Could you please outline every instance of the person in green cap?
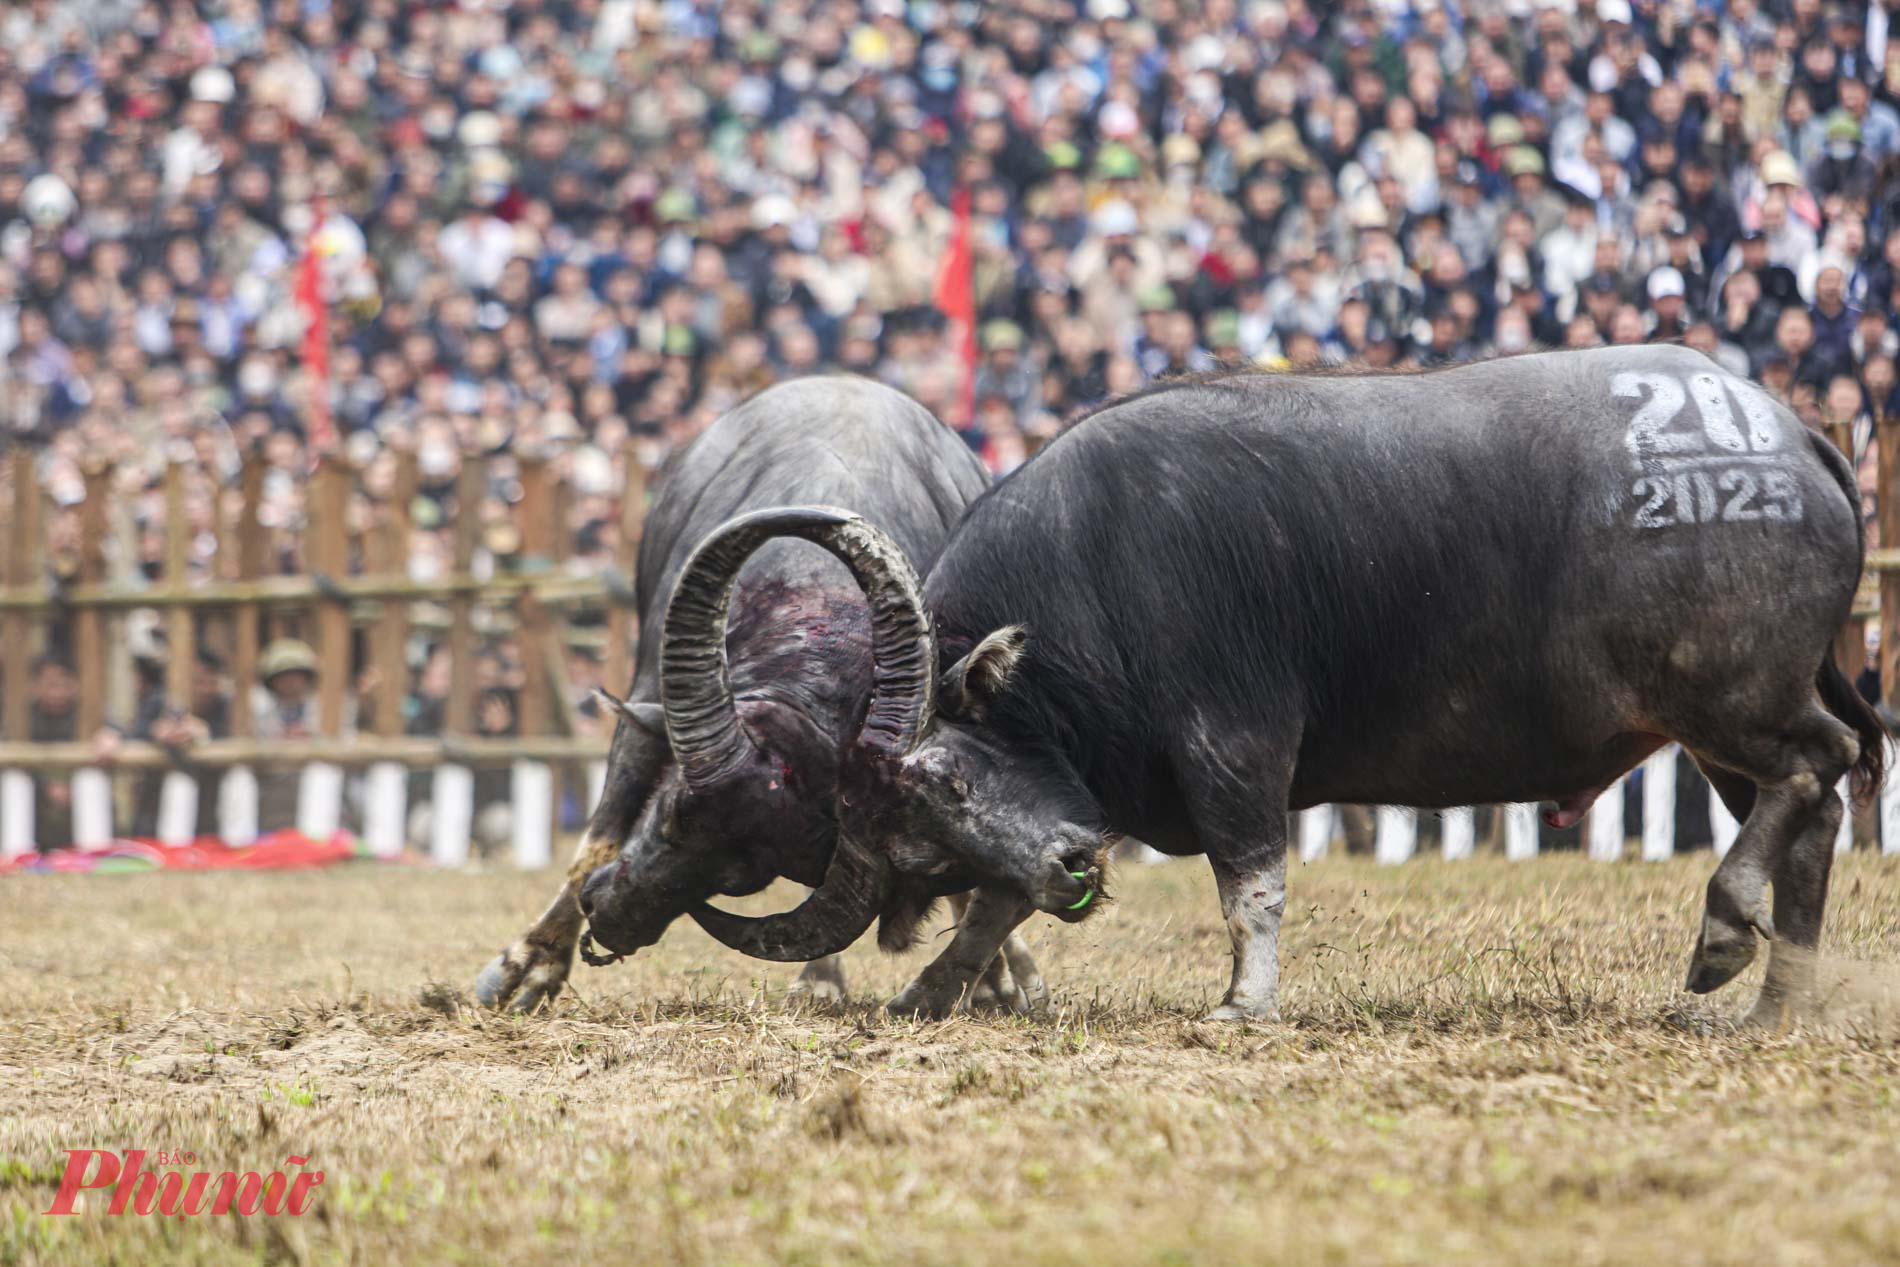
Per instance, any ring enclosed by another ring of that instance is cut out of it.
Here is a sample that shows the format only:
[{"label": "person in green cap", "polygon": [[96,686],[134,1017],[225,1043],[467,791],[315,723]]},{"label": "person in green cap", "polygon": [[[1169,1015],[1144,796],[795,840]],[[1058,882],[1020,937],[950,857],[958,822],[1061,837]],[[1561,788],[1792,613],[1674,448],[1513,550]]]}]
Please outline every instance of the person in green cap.
[{"label": "person in green cap", "polygon": [[1502,165],[1503,171],[1510,183],[1513,204],[1531,219],[1535,236],[1540,238],[1556,229],[1564,221],[1565,201],[1549,187],[1546,178],[1546,165],[1542,154],[1530,145],[1518,145],[1507,151]]},{"label": "person in green cap", "polygon": [[1821,152],[1810,165],[1807,174],[1808,188],[1816,198],[1824,201],[1834,198],[1850,201],[1871,202],[1877,181],[1874,163],[1863,151],[1861,127],[1855,116],[1845,109],[1837,109],[1827,116],[1825,127],[1826,142]]},{"label": "person in green cap", "polygon": [[983,323],[979,336],[982,353],[975,380],[976,398],[999,397],[1008,401],[1020,425],[1027,420],[1040,398],[1040,372],[1025,353],[1026,338],[1022,328],[1015,321],[999,318]]}]

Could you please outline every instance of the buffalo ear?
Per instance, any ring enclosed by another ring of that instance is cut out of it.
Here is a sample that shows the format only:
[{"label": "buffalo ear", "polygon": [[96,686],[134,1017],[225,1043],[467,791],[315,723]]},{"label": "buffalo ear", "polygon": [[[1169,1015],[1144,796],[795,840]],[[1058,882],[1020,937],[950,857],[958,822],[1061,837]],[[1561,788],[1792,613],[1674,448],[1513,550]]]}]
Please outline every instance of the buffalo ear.
[{"label": "buffalo ear", "polygon": [[1023,626],[1007,626],[990,633],[948,671],[943,689],[943,707],[946,714],[972,721],[980,721],[993,703],[1006,691],[1025,652],[1028,634]]},{"label": "buffalo ear", "polygon": [[655,737],[665,739],[666,733],[664,708],[658,704],[619,699],[603,688],[596,687],[594,692],[596,699],[613,714],[623,716],[638,728]]}]

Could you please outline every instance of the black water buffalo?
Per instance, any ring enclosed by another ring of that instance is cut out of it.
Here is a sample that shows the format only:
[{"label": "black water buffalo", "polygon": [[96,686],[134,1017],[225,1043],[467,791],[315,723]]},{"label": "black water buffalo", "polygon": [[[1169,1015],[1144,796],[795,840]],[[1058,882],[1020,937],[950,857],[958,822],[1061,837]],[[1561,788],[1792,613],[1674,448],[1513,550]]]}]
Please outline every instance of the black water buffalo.
[{"label": "black water buffalo", "polygon": [[[1414,375],[1246,375],[1169,384],[1100,411],[1057,440],[967,513],[927,577],[917,645],[879,670],[902,692],[902,721],[847,756],[844,835],[883,865],[862,869],[824,930],[773,928],[817,948],[847,941],[906,880],[1013,889],[1020,906],[964,923],[961,970],[978,965],[1028,906],[1075,919],[1094,911],[1104,832],[1129,832],[1169,853],[1210,855],[1234,952],[1223,1020],[1274,1014],[1288,809],[1338,801],[1428,806],[1549,799],[1568,817],[1660,744],[1676,739],[1695,756],[1744,828],[1711,880],[1688,987],[1706,992],[1730,980],[1754,956],[1756,935],[1777,938],[1754,1020],[1777,1021],[1808,986],[1841,806],[1833,787],[1850,768],[1871,789],[1884,771],[1884,729],[1829,660],[1829,645],[1849,613],[1862,558],[1858,503],[1848,463],[1761,390],[1687,349],[1658,346],[1533,355]],[[795,509],[733,528],[748,540],[826,520],[827,511]],[[940,1009],[957,984],[943,972],[908,1002]],[[740,928],[729,943],[758,954],[762,938]]]},{"label": "black water buffalo", "polygon": [[[988,476],[964,442],[915,401],[869,380],[829,377],[796,380],[759,393],[718,420],[668,467],[647,519],[637,563],[640,634],[634,685],[620,712],[603,793],[561,892],[533,927],[481,972],[476,993],[484,1004],[528,1009],[556,995],[567,979],[584,911],[594,937],[616,954],[652,944],[676,917],[689,913],[712,925],[723,917],[705,899],[759,891],[780,875],[816,885],[834,852],[837,756],[856,733],[873,686],[871,647],[879,611],[906,604],[881,595],[879,578],[909,557],[932,560],[961,512],[989,485]],[[842,528],[825,537],[827,551],[795,540],[778,541],[749,560],[732,595],[729,574],[708,585],[720,557],[692,551],[720,523],[754,508],[813,498],[845,505],[882,525],[889,536]],[[986,984],[1017,1002],[1041,989],[1032,962],[1012,944],[1013,984],[1001,966]],[[831,960],[808,965],[800,986],[821,996],[842,993],[842,974]]]}]

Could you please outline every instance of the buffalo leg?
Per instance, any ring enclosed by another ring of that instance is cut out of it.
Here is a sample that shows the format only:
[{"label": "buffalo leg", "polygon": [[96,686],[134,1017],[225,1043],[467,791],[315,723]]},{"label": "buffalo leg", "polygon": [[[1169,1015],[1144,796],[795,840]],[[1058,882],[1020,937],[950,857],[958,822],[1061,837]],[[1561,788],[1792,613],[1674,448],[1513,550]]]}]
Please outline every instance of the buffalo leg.
[{"label": "buffalo leg", "polygon": [[1233,960],[1229,987],[1221,1005],[1210,1014],[1210,1019],[1226,1021],[1267,1020],[1278,1018],[1279,932],[1285,904],[1285,839],[1283,829],[1267,848],[1245,862],[1213,861],[1222,912],[1231,939]]},{"label": "buffalo leg", "polygon": [[1004,944],[1002,955],[1024,1006],[1031,1010],[1040,1009],[1048,1003],[1048,989],[1039,968],[1020,934],[1013,931]]},{"label": "buffalo leg", "polygon": [[1816,961],[1837,834],[1844,808],[1829,784],[1818,806],[1780,859],[1773,878],[1775,938],[1770,947],[1768,968],[1758,999],[1743,1023],[1773,1030],[1792,1020],[1795,1009],[1813,999]]},{"label": "buffalo leg", "polygon": [[[1000,1010],[1016,1012],[1028,1011],[1028,1000],[1016,985],[1006,958],[1007,942],[1004,951],[997,954],[968,991],[966,1006],[972,1010]],[[954,895],[949,899],[959,925],[966,916],[972,897],[968,892]],[[1012,933],[1010,941],[1016,940]]]},{"label": "buffalo leg", "polygon": [[[1812,703],[1793,724],[1772,730],[1754,745],[1740,744],[1734,754],[1705,763],[1725,804],[1738,805],[1745,800],[1730,771],[1740,771],[1756,788],[1753,804],[1735,842],[1709,881],[1703,924],[1687,980],[1689,990],[1705,994],[1729,982],[1751,962],[1756,952],[1756,934],[1773,941],[1778,913],[1795,914],[1804,921],[1803,935],[1818,941],[1821,903],[1825,900],[1826,870],[1815,881],[1813,863],[1802,861],[1804,841],[1838,820],[1827,807],[1837,799],[1832,788],[1859,752],[1852,730]],[[1778,889],[1772,914],[1767,895],[1771,880]],[[1791,882],[1791,905],[1781,895],[1784,877]]]},{"label": "buffalo leg", "polygon": [[1019,897],[981,888],[973,896],[948,947],[919,974],[917,978],[887,1004],[887,1011],[894,1015],[939,1019],[948,1016],[972,994],[979,979],[991,968],[1016,927],[1028,916],[1031,907]]},{"label": "buffalo leg", "polygon": [[578,847],[561,891],[525,934],[486,965],[477,978],[475,993],[481,1005],[524,1013],[551,1001],[560,993],[569,975],[583,919],[577,898],[586,877],[618,855],[618,843],[588,833]]},{"label": "buffalo leg", "polygon": [[[1278,1018],[1279,932],[1286,899],[1287,793],[1291,765],[1263,744],[1254,760],[1236,762],[1237,753],[1201,754],[1177,763],[1177,770],[1195,772],[1185,787],[1192,826],[1212,865],[1232,952],[1232,970],[1227,994],[1208,1019],[1227,1021],[1267,1020]],[[1263,769],[1269,777],[1255,783],[1238,773],[1244,769]]]}]

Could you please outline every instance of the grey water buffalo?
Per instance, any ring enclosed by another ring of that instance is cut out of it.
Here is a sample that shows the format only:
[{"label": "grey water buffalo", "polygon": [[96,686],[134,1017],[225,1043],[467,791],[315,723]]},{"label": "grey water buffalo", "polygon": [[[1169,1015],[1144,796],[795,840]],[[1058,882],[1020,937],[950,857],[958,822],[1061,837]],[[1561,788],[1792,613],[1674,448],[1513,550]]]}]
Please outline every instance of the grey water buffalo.
[{"label": "grey water buffalo", "polygon": [[[591,932],[612,955],[583,950],[592,963],[649,946],[682,913],[712,925],[723,917],[707,898],[756,892],[781,875],[813,885],[828,872],[835,843],[837,759],[864,720],[873,686],[872,643],[896,602],[880,592],[878,577],[902,567],[902,558],[932,560],[958,516],[990,483],[968,446],[915,401],[869,380],[828,377],[792,381],[757,394],[717,421],[668,466],[648,515],[637,562],[640,629],[635,680],[627,700],[611,700],[619,715],[604,790],[561,891],[532,928],[491,962],[478,977],[477,997],[490,1006],[534,1007],[556,995],[567,980],[585,912]],[[720,553],[694,550],[716,526],[751,509],[812,497],[847,506],[884,526],[876,535],[846,529],[825,539],[830,551],[795,540],[776,541],[735,572]],[[984,984],[1009,1002],[1023,1003],[1042,986],[1020,943],[1008,948],[1014,980],[1000,964]],[[842,975],[835,959],[812,958],[799,984],[819,997],[843,993]],[[886,944],[908,939],[891,925]]]},{"label": "grey water buffalo", "polygon": [[[1754,1021],[1778,1022],[1810,987],[1846,773],[1866,792],[1883,777],[1885,729],[1828,658],[1831,641],[1849,614],[1863,555],[1858,500],[1846,460],[1764,392],[1686,348],[1658,346],[1532,355],[1419,374],[1243,375],[1173,382],[1099,411],[1062,436],[968,511],[922,584],[900,571],[877,586],[922,595],[913,644],[878,666],[894,697],[893,724],[854,747],[843,770],[844,836],[867,858],[834,903],[811,903],[826,927],[771,930],[821,947],[845,941],[907,885],[992,885],[1015,894],[1016,909],[964,922],[957,971],[967,974],[1030,907],[1075,920],[1099,910],[1100,855],[1108,832],[1132,833],[1167,853],[1209,855],[1233,951],[1232,975],[1218,1019],[1275,1014],[1288,810],[1332,801],[1443,806],[1548,800],[1568,819],[1658,745],[1679,740],[1745,826],[1711,878],[1687,986],[1704,993],[1734,978],[1766,937],[1774,943]],[[795,508],[733,527],[748,541],[826,521],[831,511]],[[912,991],[907,1004],[939,1011],[960,987],[947,968]]]}]

